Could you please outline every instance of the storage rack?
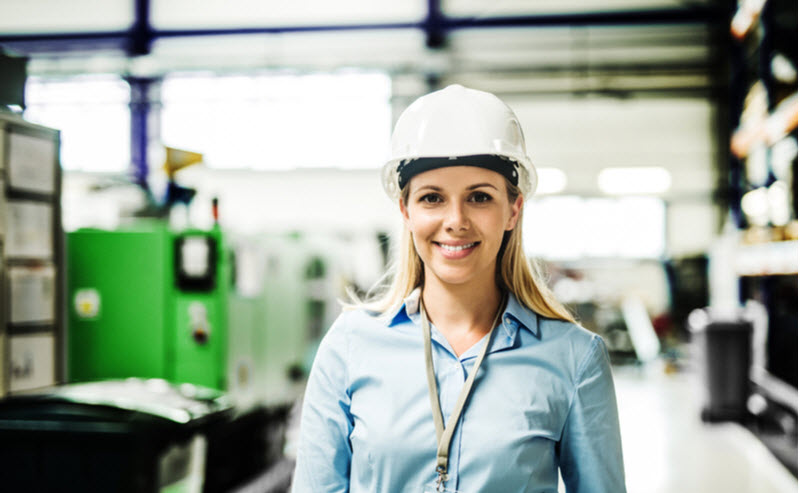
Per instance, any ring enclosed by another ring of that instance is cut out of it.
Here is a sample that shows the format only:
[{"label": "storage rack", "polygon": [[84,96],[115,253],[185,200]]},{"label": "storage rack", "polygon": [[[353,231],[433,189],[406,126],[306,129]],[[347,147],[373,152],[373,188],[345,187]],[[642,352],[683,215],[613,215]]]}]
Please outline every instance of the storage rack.
[{"label": "storage rack", "polygon": [[[756,298],[765,305],[769,318],[768,337],[764,347],[755,347],[755,351],[765,353],[773,372],[763,368],[754,368],[752,375],[757,392],[797,413],[797,304],[798,243],[797,238],[797,155],[796,150],[798,113],[797,90],[797,2],[790,0],[742,0],[731,24],[732,48],[732,106],[733,124],[731,140],[732,167],[730,176],[732,217],[739,229],[740,242],[736,250],[733,267],[739,282],[740,301]],[[777,183],[786,189],[785,201],[776,204],[789,214],[781,220],[756,216],[746,210],[747,195],[754,192],[765,197],[768,189]],[[794,157],[787,160],[785,152],[780,155],[777,148],[782,143],[790,145],[794,138]],[[794,80],[781,74],[781,63],[785,70],[794,67]]]},{"label": "storage rack", "polygon": [[61,184],[59,131],[27,122],[16,114],[0,112],[0,229],[0,273],[3,308],[0,312],[0,396],[52,385],[63,380],[63,317],[60,308],[63,304],[63,265],[60,199]]}]

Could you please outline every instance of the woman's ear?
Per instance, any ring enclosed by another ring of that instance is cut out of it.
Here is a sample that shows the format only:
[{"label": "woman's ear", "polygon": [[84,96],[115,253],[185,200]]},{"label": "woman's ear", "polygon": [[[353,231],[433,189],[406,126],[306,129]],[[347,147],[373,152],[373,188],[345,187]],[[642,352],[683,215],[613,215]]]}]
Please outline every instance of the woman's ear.
[{"label": "woman's ear", "polygon": [[409,223],[409,216],[407,208],[402,197],[398,201],[400,210],[403,217],[403,221],[407,227]]},{"label": "woman's ear", "polygon": [[524,201],[523,197],[520,193],[517,197],[513,204],[511,204],[511,215],[506,225],[505,231],[509,231],[513,230],[516,224],[519,219],[520,213],[523,207]]}]

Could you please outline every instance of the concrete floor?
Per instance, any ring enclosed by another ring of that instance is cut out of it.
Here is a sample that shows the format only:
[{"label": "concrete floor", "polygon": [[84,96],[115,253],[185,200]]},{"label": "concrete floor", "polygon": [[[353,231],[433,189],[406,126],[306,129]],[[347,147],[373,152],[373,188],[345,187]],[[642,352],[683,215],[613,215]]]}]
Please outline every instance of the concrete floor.
[{"label": "concrete floor", "polygon": [[690,371],[666,375],[660,362],[645,368],[619,366],[614,369],[615,381],[619,407],[628,493],[797,493],[798,480],[782,465],[754,435],[742,426],[731,423],[711,424],[703,423],[700,418],[702,396],[698,378]]}]

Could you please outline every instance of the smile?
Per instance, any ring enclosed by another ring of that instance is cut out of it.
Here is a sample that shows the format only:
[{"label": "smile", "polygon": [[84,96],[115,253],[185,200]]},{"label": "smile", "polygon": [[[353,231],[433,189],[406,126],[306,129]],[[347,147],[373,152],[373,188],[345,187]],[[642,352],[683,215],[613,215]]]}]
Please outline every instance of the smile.
[{"label": "smile", "polygon": [[474,242],[466,244],[460,245],[450,245],[442,243],[433,242],[445,250],[451,252],[459,252],[468,249],[472,248],[478,244],[478,242]]}]

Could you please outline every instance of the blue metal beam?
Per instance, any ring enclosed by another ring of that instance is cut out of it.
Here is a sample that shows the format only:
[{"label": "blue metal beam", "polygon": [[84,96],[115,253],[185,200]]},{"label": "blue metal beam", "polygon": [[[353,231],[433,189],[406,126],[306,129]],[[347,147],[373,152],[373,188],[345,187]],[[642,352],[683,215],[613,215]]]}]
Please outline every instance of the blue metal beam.
[{"label": "blue metal beam", "polygon": [[430,48],[434,49],[443,47],[445,42],[447,28],[446,25],[446,20],[441,8],[441,0],[427,0],[428,8],[427,16],[423,24],[426,35],[426,45]]},{"label": "blue metal beam", "polygon": [[150,53],[154,34],[150,21],[150,0],[135,0],[135,11],[134,22],[129,32],[128,38],[129,42],[127,49],[128,54],[133,56],[140,55],[145,55]]},{"label": "blue metal beam", "polygon": [[149,132],[148,123],[151,106],[149,95],[153,83],[157,82],[157,79],[128,76],[126,79],[130,86],[131,150],[132,173],[134,181],[144,189],[148,190],[147,178],[149,170],[148,157],[147,153]]}]

